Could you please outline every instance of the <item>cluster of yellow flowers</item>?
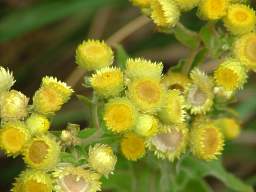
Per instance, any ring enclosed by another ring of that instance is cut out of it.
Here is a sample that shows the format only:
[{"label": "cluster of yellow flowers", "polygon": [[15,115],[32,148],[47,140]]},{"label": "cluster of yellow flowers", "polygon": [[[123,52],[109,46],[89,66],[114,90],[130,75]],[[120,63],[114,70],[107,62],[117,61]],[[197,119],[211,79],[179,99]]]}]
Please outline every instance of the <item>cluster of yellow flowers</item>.
[{"label": "cluster of yellow flowers", "polygon": [[[188,76],[184,74],[170,70],[167,74],[163,75],[163,64],[160,62],[154,62],[140,58],[129,58],[126,60],[125,69],[112,66],[114,54],[110,47],[106,43],[96,40],[88,40],[79,45],[76,55],[78,65],[89,71],[92,71],[89,80],[91,86],[97,95],[99,99],[105,103],[103,115],[103,119],[106,127],[111,133],[121,135],[120,145],[121,151],[128,160],[135,161],[143,157],[147,150],[152,152],[159,158],[173,161],[190,149],[197,158],[204,160],[209,160],[216,159],[218,155],[222,153],[224,142],[224,136],[228,139],[236,138],[239,134],[240,126],[236,119],[232,117],[213,117],[207,114],[213,110],[215,99],[222,96],[220,93],[222,89],[233,94],[235,90],[241,88],[246,78],[245,68],[232,59],[225,61],[215,73],[215,80],[198,69],[193,69]],[[235,79],[231,82],[226,78],[227,74],[234,71]]]},{"label": "cluster of yellow flowers", "polygon": [[101,189],[100,177],[103,175],[107,176],[113,172],[116,161],[116,157],[113,153],[112,148],[107,145],[103,145],[97,144],[93,147],[89,148],[87,163],[85,167],[72,165],[61,161],[60,156],[61,151],[64,150],[60,143],[60,139],[56,137],[49,132],[50,124],[50,120],[56,112],[60,110],[63,104],[67,102],[74,91],[64,83],[59,81],[56,78],[45,76],[42,81],[41,86],[36,92],[33,97],[33,101],[32,105],[28,105],[29,99],[22,93],[11,88],[15,82],[12,73],[0,66],[0,114],[1,118],[0,139],[0,148],[9,156],[13,156],[22,155],[25,162],[28,168],[17,178],[12,190],[14,192],[33,192],[37,191],[48,192],[56,191],[59,192],[69,192],[82,191],[95,192]]}]

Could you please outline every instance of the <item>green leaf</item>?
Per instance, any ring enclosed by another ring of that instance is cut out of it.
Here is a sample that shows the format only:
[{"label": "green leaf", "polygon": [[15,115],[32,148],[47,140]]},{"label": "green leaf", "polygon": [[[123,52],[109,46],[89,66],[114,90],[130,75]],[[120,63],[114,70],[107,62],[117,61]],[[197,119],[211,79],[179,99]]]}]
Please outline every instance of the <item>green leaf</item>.
[{"label": "green leaf", "polygon": [[121,68],[123,70],[125,70],[126,66],[126,61],[129,57],[127,53],[123,47],[121,46],[123,45],[117,45],[116,50],[116,60],[117,66]]},{"label": "green leaf", "polygon": [[0,42],[8,40],[23,34],[30,31],[37,29],[46,25],[57,21],[72,14],[77,13],[81,11],[86,11],[90,10],[91,11],[104,6],[112,4],[115,2],[115,4],[120,4],[126,2],[123,0],[95,0],[91,1],[87,0],[73,0],[69,1],[51,1],[34,6],[20,11],[16,11],[2,18],[0,24]]},{"label": "green leaf", "polygon": [[203,161],[195,159],[191,157],[187,157],[189,158],[184,159],[182,163],[183,168],[187,169],[192,172],[195,176],[196,175],[203,177],[208,176],[213,176],[215,177],[221,181],[229,188],[235,191],[240,192],[253,192],[253,188],[242,181],[241,180],[225,170],[220,161],[216,160],[208,162]]},{"label": "green leaf", "polygon": [[86,138],[94,134],[97,130],[97,128],[86,128],[82,130],[81,130],[78,135],[78,137],[82,138]]},{"label": "green leaf", "polygon": [[71,164],[76,164],[77,162],[73,155],[70,153],[65,152],[61,152],[60,157],[61,161],[64,162],[73,163]]},{"label": "green leaf", "polygon": [[192,70],[195,66],[196,67],[204,62],[204,60],[208,52],[209,51],[205,48],[204,48],[200,50],[197,54],[192,64],[191,68]]},{"label": "green leaf", "polygon": [[87,97],[83,95],[77,95],[78,99],[83,102],[86,106],[91,106],[93,104],[91,100],[92,99],[90,99]]},{"label": "green leaf", "polygon": [[196,33],[192,31],[191,31],[183,26],[183,25],[180,24],[178,25],[174,28],[174,34],[177,40],[183,44],[184,45],[192,49],[194,49],[198,47],[200,42],[199,38],[198,37],[197,33]]}]

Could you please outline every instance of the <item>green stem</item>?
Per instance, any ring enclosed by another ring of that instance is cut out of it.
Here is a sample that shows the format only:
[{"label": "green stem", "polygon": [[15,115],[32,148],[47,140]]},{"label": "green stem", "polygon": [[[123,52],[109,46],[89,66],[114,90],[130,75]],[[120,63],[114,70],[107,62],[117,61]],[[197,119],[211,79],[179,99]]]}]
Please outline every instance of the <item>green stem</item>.
[{"label": "green stem", "polygon": [[186,62],[182,68],[182,73],[186,75],[189,74],[191,68],[195,59],[195,58],[197,55],[200,49],[200,45],[199,47],[191,51],[190,55],[189,56],[186,61]]},{"label": "green stem", "polygon": [[92,125],[94,128],[100,129],[100,125],[98,115],[98,99],[95,93],[93,93],[93,95],[91,109]]}]

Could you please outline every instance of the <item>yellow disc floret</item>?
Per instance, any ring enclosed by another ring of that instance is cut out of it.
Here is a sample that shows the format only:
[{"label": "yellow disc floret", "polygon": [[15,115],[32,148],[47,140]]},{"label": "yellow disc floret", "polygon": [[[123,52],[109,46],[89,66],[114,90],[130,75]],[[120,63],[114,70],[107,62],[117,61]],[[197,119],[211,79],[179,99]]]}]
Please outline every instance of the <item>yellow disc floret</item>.
[{"label": "yellow disc floret", "polygon": [[11,91],[3,93],[0,98],[0,114],[2,119],[5,120],[17,120],[25,118],[28,114],[27,107],[29,99],[23,94],[20,92],[15,90],[11,90]]},{"label": "yellow disc floret", "polygon": [[192,153],[198,158],[204,160],[208,160],[217,159],[217,156],[220,155],[223,149],[224,141],[223,136],[221,132],[211,121],[205,120],[200,120],[199,122],[195,123],[194,122],[190,136],[190,142]]},{"label": "yellow disc floret", "polygon": [[163,103],[165,92],[164,88],[160,83],[159,81],[153,79],[147,78],[140,78],[142,79],[137,79],[131,82],[128,87],[128,93],[129,97],[134,104],[138,107],[140,111],[149,113],[153,113],[159,110],[161,107]]},{"label": "yellow disc floret", "polygon": [[55,187],[54,187],[56,192],[92,192],[101,191],[101,182],[99,181],[100,177],[100,175],[89,170],[84,169],[80,167],[66,166],[68,167],[61,167],[57,169],[53,173],[53,175],[55,179]]},{"label": "yellow disc floret", "polygon": [[8,91],[9,91],[9,90],[13,85],[15,82],[12,72],[9,71],[9,70],[2,67],[0,67],[0,95],[3,92]]},{"label": "yellow disc floret", "polygon": [[152,0],[151,3],[151,17],[156,25],[159,27],[171,27],[175,26],[179,19],[180,15],[180,11],[176,3],[176,2],[168,0]]},{"label": "yellow disc floret", "polygon": [[200,1],[201,0],[175,0],[175,1],[179,7],[182,11],[188,11],[192,9],[198,5]]},{"label": "yellow disc floret", "polygon": [[186,88],[189,84],[190,82],[189,78],[185,75],[181,73],[175,72],[169,72],[169,73],[165,75],[162,81],[163,85],[168,89],[174,89],[179,90],[183,93]]},{"label": "yellow disc floret", "polygon": [[210,20],[216,20],[221,18],[225,16],[226,15],[229,4],[229,0],[201,0],[199,6],[199,14],[203,19]]},{"label": "yellow disc floret", "polygon": [[28,142],[30,138],[30,134],[26,128],[25,124],[23,122],[17,121],[10,121],[12,122],[7,122],[2,125],[2,129],[0,129],[0,148],[4,150],[7,154],[8,155],[17,155],[22,152],[24,145]]},{"label": "yellow disc floret", "polygon": [[124,84],[124,79],[122,71],[118,68],[107,67],[97,71],[95,74],[93,74],[90,80],[93,88],[99,96],[108,97],[112,96],[116,96],[123,90]]},{"label": "yellow disc floret", "polygon": [[34,138],[26,145],[23,154],[25,163],[27,163],[30,167],[38,169],[49,169],[54,167],[57,163],[59,159],[60,149],[59,145],[55,140],[52,135],[42,135]]},{"label": "yellow disc floret", "polygon": [[178,125],[166,126],[163,126],[160,132],[153,137],[149,138],[146,143],[146,146],[152,151],[153,151],[156,156],[161,159],[167,159],[171,161],[173,161],[177,158],[178,158],[185,152],[187,144],[188,138],[188,130],[186,126],[182,124]]},{"label": "yellow disc floret", "polygon": [[135,124],[137,117],[137,113],[136,109],[132,103],[126,98],[116,98],[111,100],[106,104],[104,114],[104,120],[107,128],[113,132],[116,133],[124,132],[132,128]]},{"label": "yellow disc floret", "polygon": [[90,147],[89,149],[89,153],[88,162],[89,166],[100,174],[106,176],[107,178],[109,174],[113,173],[117,161],[117,157],[115,156],[111,147],[107,145],[101,144],[97,144],[93,147]]},{"label": "yellow disc floret", "polygon": [[162,76],[163,64],[161,63],[152,62],[148,60],[140,58],[130,59],[132,58],[128,59],[126,65],[126,69],[125,74],[126,74],[128,78],[132,79],[141,78],[151,78],[153,79],[160,80]]},{"label": "yellow disc floret", "polygon": [[72,88],[68,86],[65,82],[60,82],[62,81],[57,80],[57,78],[53,77],[49,77],[47,76],[42,79],[42,85],[40,86],[45,87],[50,87],[54,89],[62,96],[63,102],[67,102],[70,98],[70,97],[73,92]]},{"label": "yellow disc floret", "polygon": [[155,135],[158,131],[159,122],[158,119],[151,115],[144,114],[140,114],[138,118],[138,120],[134,129],[134,132],[141,136],[145,137],[149,137]]},{"label": "yellow disc floret", "polygon": [[194,69],[191,73],[190,75],[192,80],[192,83],[187,87],[185,91],[186,101],[187,106],[191,111],[192,114],[203,114],[209,111],[211,108],[213,104],[213,96],[214,98],[213,89],[213,81],[206,74],[202,72],[198,69]]},{"label": "yellow disc floret", "polygon": [[79,45],[76,51],[76,62],[77,64],[85,69],[90,71],[95,70],[112,65],[113,61],[113,54],[112,50],[105,42],[97,40],[87,40],[89,41],[85,41]]},{"label": "yellow disc floret", "polygon": [[132,132],[125,134],[121,141],[121,150],[126,159],[133,161],[136,161],[141,158],[145,155],[145,140],[140,136]]},{"label": "yellow disc floret", "polygon": [[249,69],[256,70],[256,33],[249,33],[242,36],[236,40],[233,51],[236,58],[238,58],[241,62],[244,65]]},{"label": "yellow disc floret", "polygon": [[33,135],[34,134],[39,134],[47,132],[50,127],[50,123],[48,119],[44,116],[39,114],[33,113],[28,119],[27,117],[26,123],[27,127]]},{"label": "yellow disc floret", "polygon": [[134,5],[139,7],[142,8],[146,8],[150,7],[150,4],[151,0],[131,0],[131,1]]},{"label": "yellow disc floret", "polygon": [[240,125],[236,119],[232,118],[224,117],[225,118],[220,118],[214,121],[214,124],[219,128],[220,128],[223,133],[224,137],[231,140],[237,138],[240,134],[241,129]]},{"label": "yellow disc floret", "polygon": [[21,173],[16,182],[18,184],[15,184],[13,189],[11,190],[14,192],[36,192],[34,191],[41,192],[52,192],[53,190],[53,182],[50,176],[44,172],[37,170],[35,170],[29,169]]},{"label": "yellow disc floret", "polygon": [[238,89],[241,89],[245,83],[247,78],[247,73],[244,66],[237,60],[233,59],[227,59],[227,60],[220,64],[214,74],[215,81],[217,85],[218,86],[223,88],[224,90],[229,91],[234,91]]},{"label": "yellow disc floret", "polygon": [[180,91],[176,90],[169,90],[167,93],[166,99],[164,104],[159,114],[160,119],[165,123],[173,123],[175,124],[184,122],[185,120],[186,113],[185,108],[186,107],[185,103],[185,99],[183,95],[181,95]]},{"label": "yellow disc floret", "polygon": [[252,31],[255,27],[256,21],[255,11],[246,5],[242,4],[234,4],[229,6],[227,15],[224,19],[224,23],[226,27],[229,31],[235,35],[240,35],[245,34]]}]

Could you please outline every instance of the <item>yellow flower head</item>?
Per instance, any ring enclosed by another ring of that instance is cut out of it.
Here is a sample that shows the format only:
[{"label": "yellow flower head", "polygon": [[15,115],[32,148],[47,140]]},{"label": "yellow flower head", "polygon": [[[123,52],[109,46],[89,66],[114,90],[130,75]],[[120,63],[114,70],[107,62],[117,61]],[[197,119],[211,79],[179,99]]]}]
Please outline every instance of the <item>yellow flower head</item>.
[{"label": "yellow flower head", "polygon": [[12,188],[12,192],[36,192],[34,191],[41,192],[52,192],[53,190],[53,182],[51,177],[46,173],[39,170],[35,170],[29,169],[25,171],[24,171],[17,179],[13,189]]},{"label": "yellow flower head", "polygon": [[229,6],[229,0],[201,0],[199,6],[199,14],[203,19],[210,20],[215,20],[219,19],[223,17],[227,14],[227,10]]},{"label": "yellow flower head", "polygon": [[246,5],[242,4],[232,4],[234,5],[230,5],[228,9],[227,15],[224,19],[224,24],[229,31],[235,35],[240,35],[245,34],[252,31],[255,27],[256,21],[255,11]]},{"label": "yellow flower head", "polygon": [[117,161],[117,157],[115,156],[111,147],[107,145],[101,144],[97,144],[93,147],[90,147],[89,149],[89,153],[88,162],[89,166],[100,174],[106,176],[107,178],[109,174],[113,173]]},{"label": "yellow flower head", "polygon": [[33,98],[33,106],[35,111],[44,115],[51,115],[60,110],[63,104],[67,102],[73,92],[73,90],[63,82],[58,81],[56,78],[50,77],[44,77],[42,81],[42,84],[40,88],[35,94]]},{"label": "yellow flower head", "polygon": [[235,57],[239,59],[243,65],[244,65],[249,69],[256,70],[256,33],[249,33],[242,36],[236,40],[233,50]]},{"label": "yellow flower head", "polygon": [[57,163],[59,159],[60,150],[60,146],[59,145],[55,140],[52,135],[42,135],[40,136],[34,137],[25,147],[23,154],[25,163],[29,165],[31,167],[37,169],[50,169],[54,167]]},{"label": "yellow flower head", "polygon": [[245,83],[247,78],[247,73],[244,67],[238,60],[232,59],[227,59],[227,60],[220,64],[214,74],[215,81],[217,85],[218,86],[223,88],[224,90],[229,91],[234,91],[238,89],[241,89]]},{"label": "yellow flower head", "polygon": [[134,5],[139,7],[142,8],[146,8],[150,7],[150,4],[151,0],[131,0],[132,4],[134,4]]},{"label": "yellow flower head", "polygon": [[47,132],[50,127],[50,123],[48,119],[44,116],[39,114],[33,113],[28,119],[27,117],[26,123],[27,127],[33,135],[38,134],[44,133]]},{"label": "yellow flower head", "polygon": [[160,80],[162,76],[163,65],[160,61],[160,63],[152,62],[148,60],[140,58],[130,59],[132,58],[128,59],[126,65],[126,69],[125,74],[126,74],[128,78],[132,79],[143,78],[150,78],[158,80]]},{"label": "yellow flower head", "polygon": [[2,119],[5,120],[17,120],[22,119],[26,117],[28,113],[27,108],[28,103],[29,99],[23,94],[20,92],[15,90],[11,90],[11,91],[3,93],[0,98],[0,114]]},{"label": "yellow flower head", "polygon": [[223,136],[221,132],[211,121],[203,119],[202,120],[200,119],[193,125],[190,136],[190,142],[192,153],[198,158],[204,160],[208,160],[217,159],[217,156],[221,154],[223,149],[224,141]]},{"label": "yellow flower head", "polygon": [[108,129],[115,133],[119,133],[124,132],[130,129],[134,126],[137,119],[137,113],[136,109],[132,103],[126,98],[115,98],[111,100],[105,105],[104,118],[104,119],[107,129]]},{"label": "yellow flower head", "polygon": [[213,104],[213,96],[214,98],[213,89],[213,84],[212,79],[211,79],[204,73],[197,69],[194,69],[191,73],[190,75],[192,80],[192,84],[191,84],[186,88],[185,93],[187,106],[191,111],[192,114],[203,114],[209,111],[211,108]]},{"label": "yellow flower head", "polygon": [[165,123],[172,123],[176,124],[184,122],[185,120],[186,113],[185,108],[186,107],[185,103],[185,99],[183,95],[181,95],[180,91],[176,90],[170,90],[167,92],[167,96],[164,105],[161,110],[159,114],[160,119]]},{"label": "yellow flower head", "polygon": [[174,1],[166,0],[152,0],[151,3],[151,18],[152,18],[154,23],[159,27],[171,27],[175,26],[179,19],[180,15],[180,11],[177,5]]},{"label": "yellow flower head", "polygon": [[134,133],[130,132],[130,133],[125,134],[121,141],[121,150],[123,154],[126,158],[127,159],[132,161],[136,161],[141,158],[145,155],[145,142],[143,138]]},{"label": "yellow flower head", "polygon": [[155,135],[158,131],[159,122],[158,119],[151,115],[144,114],[140,114],[138,118],[138,120],[134,129],[134,132],[141,136],[145,137],[149,137]]},{"label": "yellow flower head", "polygon": [[56,90],[56,92],[57,92],[62,96],[63,102],[67,102],[70,98],[70,96],[71,96],[73,92],[72,88],[68,86],[65,82],[58,81],[57,78],[53,77],[49,77],[47,76],[42,79],[42,87],[50,87]]},{"label": "yellow flower head", "polygon": [[164,88],[160,83],[159,81],[153,79],[147,78],[140,78],[142,79],[137,79],[130,82],[128,86],[128,93],[129,97],[134,104],[138,107],[140,111],[149,113],[153,113],[159,110],[163,104],[165,92]]},{"label": "yellow flower head", "polygon": [[185,89],[189,84],[190,82],[189,78],[185,75],[181,73],[175,72],[170,72],[166,75],[165,75],[162,81],[163,85],[168,89],[174,89],[179,90],[183,93]]},{"label": "yellow flower head", "polygon": [[167,159],[171,161],[173,161],[177,158],[178,158],[185,152],[187,144],[188,138],[188,130],[186,126],[182,124],[178,124],[180,125],[164,126],[163,126],[160,132],[156,135],[152,137],[147,140],[146,145],[151,151],[153,151],[156,156],[161,159]]},{"label": "yellow flower head", "polygon": [[54,188],[56,192],[93,192],[100,191],[101,189],[100,175],[89,170],[84,169],[80,167],[76,167],[68,166],[66,167],[61,167],[57,169],[53,172],[53,176],[55,179],[55,186]]},{"label": "yellow flower head", "polygon": [[90,80],[93,88],[96,92],[99,95],[105,97],[115,96],[117,95],[123,90],[124,86],[124,79],[122,71],[118,68],[107,67],[97,71],[95,74],[93,74]]},{"label": "yellow flower head", "polygon": [[198,5],[200,1],[201,0],[175,0],[177,4],[182,11],[188,11],[192,9]]},{"label": "yellow flower head", "polygon": [[9,70],[2,67],[0,67],[0,95],[2,92],[9,91],[9,89],[13,86],[15,82],[12,72],[9,71]]},{"label": "yellow flower head", "polygon": [[113,52],[112,50],[105,42],[97,40],[89,40],[85,41],[79,45],[76,51],[76,63],[80,66],[89,71],[95,70],[112,65],[113,61]]},{"label": "yellow flower head", "polygon": [[17,155],[22,152],[24,146],[28,141],[30,138],[30,134],[27,129],[24,123],[19,121],[11,121],[3,124],[1,129],[0,130],[0,148],[4,150],[7,154],[8,155]]},{"label": "yellow flower head", "polygon": [[214,121],[214,124],[219,128],[220,128],[223,133],[224,137],[231,140],[237,138],[240,134],[241,129],[240,125],[236,119],[232,118],[231,118],[225,117],[227,118],[220,118]]}]

